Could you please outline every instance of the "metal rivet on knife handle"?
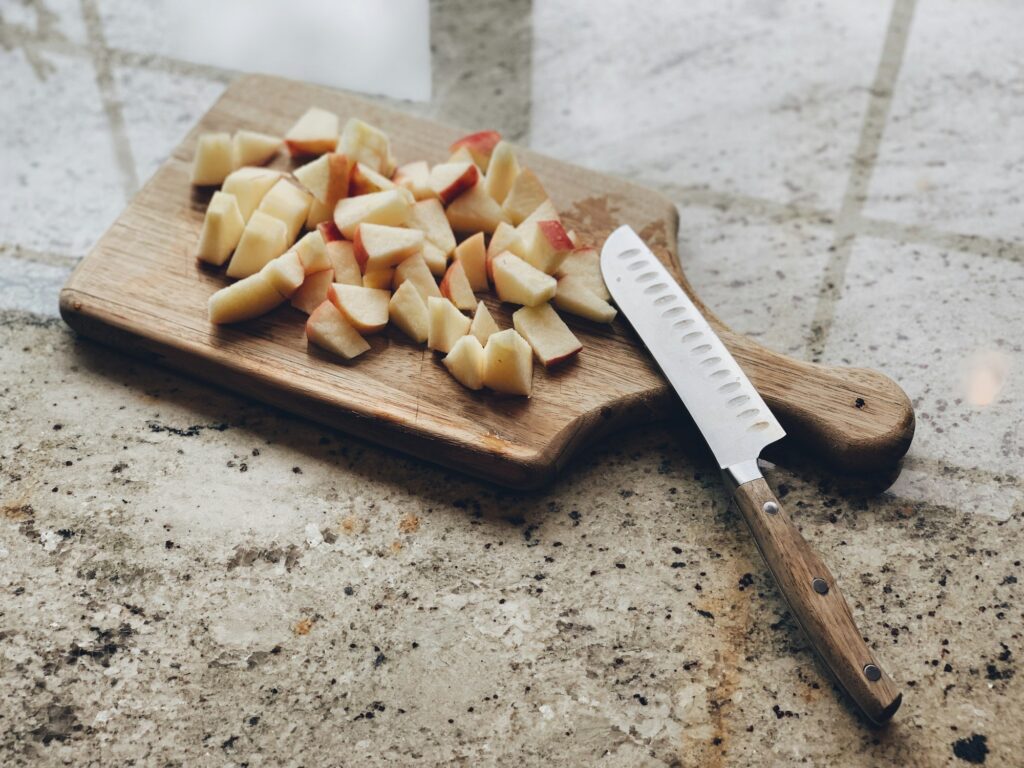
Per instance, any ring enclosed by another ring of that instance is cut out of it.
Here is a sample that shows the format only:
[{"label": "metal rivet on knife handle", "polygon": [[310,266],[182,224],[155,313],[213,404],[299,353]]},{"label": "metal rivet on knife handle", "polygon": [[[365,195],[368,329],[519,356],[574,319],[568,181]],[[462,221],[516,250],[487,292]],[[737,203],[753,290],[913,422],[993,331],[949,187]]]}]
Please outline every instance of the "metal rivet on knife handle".
[{"label": "metal rivet on knife handle", "polygon": [[872,682],[878,681],[881,677],[881,670],[875,664],[869,664],[864,667],[864,674],[867,679]]},{"label": "metal rivet on knife handle", "polygon": [[779,509],[778,505],[775,502],[769,501],[764,503],[763,508],[763,512],[770,515],[774,515],[778,513]]},{"label": "metal rivet on knife handle", "polygon": [[812,586],[815,592],[821,595],[827,594],[829,590],[829,586],[825,580],[819,577],[820,578],[814,578],[812,582]]}]

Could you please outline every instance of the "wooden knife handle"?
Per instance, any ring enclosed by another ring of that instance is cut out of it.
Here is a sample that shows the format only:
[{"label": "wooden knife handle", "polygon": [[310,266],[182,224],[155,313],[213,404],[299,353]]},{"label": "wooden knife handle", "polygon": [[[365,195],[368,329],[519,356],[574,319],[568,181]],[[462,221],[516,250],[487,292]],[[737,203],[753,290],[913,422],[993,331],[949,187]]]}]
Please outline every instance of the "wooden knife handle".
[{"label": "wooden knife handle", "polygon": [[763,478],[756,478],[736,487],[734,497],[775,580],[813,646],[840,684],[871,721],[879,725],[887,722],[899,708],[902,698],[893,681],[877,661],[858,630],[849,607],[830,572],[799,532]]}]

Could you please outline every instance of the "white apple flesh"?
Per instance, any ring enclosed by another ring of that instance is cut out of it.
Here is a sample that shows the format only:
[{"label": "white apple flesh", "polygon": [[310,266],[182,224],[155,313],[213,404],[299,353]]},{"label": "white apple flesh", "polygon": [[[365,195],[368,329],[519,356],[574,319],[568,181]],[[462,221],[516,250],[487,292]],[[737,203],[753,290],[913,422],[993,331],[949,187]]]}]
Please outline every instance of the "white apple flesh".
[{"label": "white apple flesh", "polygon": [[426,239],[442,251],[446,257],[456,248],[456,239],[441,203],[435,198],[417,201],[411,208],[405,226],[423,231]]},{"label": "white apple flesh", "polygon": [[303,236],[292,248],[300,255],[306,274],[310,274],[330,269],[332,265],[326,251],[326,245],[320,231],[312,231]]},{"label": "white apple flesh", "polygon": [[248,221],[226,271],[227,276],[233,278],[244,278],[258,272],[270,261],[283,253],[288,248],[287,226],[280,220],[260,211],[255,211]]},{"label": "white apple flesh", "polygon": [[421,256],[417,255],[409,258],[402,262],[395,270],[393,286],[397,288],[406,282],[410,282],[419,293],[425,302],[432,297],[440,298],[441,294],[432,274]]},{"label": "white apple flesh", "polygon": [[457,198],[446,208],[445,212],[452,229],[456,231],[469,233],[482,232],[493,233],[499,224],[506,219],[501,207],[484,190],[478,183]]},{"label": "white apple flesh", "polygon": [[369,350],[370,346],[331,301],[325,301],[314,310],[307,321],[305,329],[308,340],[315,345],[346,359],[352,359]]},{"label": "white apple flesh", "polygon": [[459,338],[445,357],[443,363],[453,377],[461,384],[471,390],[479,390],[483,388],[485,356],[484,349],[480,342],[475,336],[467,335]]},{"label": "white apple flesh", "polygon": [[427,346],[431,349],[446,353],[450,351],[457,340],[467,334],[471,323],[470,319],[461,313],[448,298],[429,297],[427,301],[428,317],[428,333]]},{"label": "white apple flesh", "polygon": [[548,303],[534,307],[522,307],[513,314],[513,326],[532,348],[537,360],[548,368],[568,360],[578,354],[582,348],[582,344]]},{"label": "white apple flesh", "polygon": [[206,210],[197,248],[197,259],[216,266],[223,265],[237,246],[245,227],[245,223],[234,195],[218,191],[214,193]]},{"label": "white apple flesh", "polygon": [[352,239],[359,224],[364,223],[372,223],[393,226],[400,226],[404,224],[413,206],[402,190],[394,189],[340,200],[336,205],[333,216],[335,224],[345,238]]},{"label": "white apple flesh", "polygon": [[529,306],[536,306],[544,303],[555,297],[557,282],[554,278],[539,270],[513,254],[505,252],[495,257],[491,264],[494,285],[497,295],[502,301]]},{"label": "white apple flesh", "polygon": [[540,204],[547,200],[548,196],[539,179],[532,170],[525,168],[519,173],[502,204],[503,211],[512,224],[517,225],[527,218]]},{"label": "white apple flesh", "polygon": [[191,183],[198,186],[220,185],[234,169],[234,152],[230,135],[226,133],[206,133],[199,136],[197,143],[192,170]]},{"label": "white apple flesh", "polygon": [[327,292],[334,279],[333,269],[329,268],[321,271],[306,275],[302,284],[292,296],[291,301],[292,306],[307,314],[311,314],[315,308],[327,300]]},{"label": "white apple flesh", "polygon": [[479,301],[470,327],[470,333],[478,339],[482,344],[486,344],[490,336],[500,330],[483,301]]},{"label": "white apple flesh", "polygon": [[390,320],[411,339],[418,343],[426,343],[428,336],[429,320],[427,307],[423,299],[412,283],[407,281],[399,286],[392,295],[389,304],[389,312]]},{"label": "white apple flesh", "polygon": [[587,282],[576,276],[570,276],[562,277],[558,282],[557,292],[554,299],[555,306],[562,310],[595,322],[610,323],[616,316],[616,310],[610,304],[599,297],[588,287]]},{"label": "white apple flesh", "polygon": [[501,134],[493,130],[486,130],[467,135],[457,140],[448,148],[453,154],[463,148],[467,150],[475,163],[479,166],[482,171],[487,171],[489,162],[493,152],[501,141]]},{"label": "white apple flesh", "polygon": [[456,247],[455,254],[456,261],[461,264],[472,291],[482,292],[488,290],[488,281],[486,269],[486,251],[484,245],[484,233],[478,233],[465,240]]},{"label": "white apple flesh", "polygon": [[263,133],[247,130],[238,130],[233,137],[233,154],[235,167],[263,165],[275,156],[283,143],[281,138]]},{"label": "white apple flesh", "polygon": [[424,234],[419,230],[388,226],[363,222],[356,229],[353,243],[355,250],[356,258],[366,271],[383,269],[396,266],[409,257],[420,252],[423,246]]},{"label": "white apple flesh", "polygon": [[331,208],[341,199],[348,195],[351,172],[349,161],[344,154],[333,152],[319,156],[321,157],[296,169],[292,174],[317,201]]},{"label": "white apple flesh", "polygon": [[591,248],[575,248],[562,263],[555,275],[559,279],[569,276],[577,278],[584,283],[593,293],[606,302],[611,298],[601,272],[599,255],[597,251]]},{"label": "white apple flesh", "polygon": [[336,114],[317,107],[310,107],[289,130],[284,137],[285,144],[293,157],[324,154],[335,150],[338,142],[339,120]]},{"label": "white apple flesh", "polygon": [[378,332],[386,326],[388,321],[388,305],[391,293],[387,290],[335,283],[328,290],[328,300],[336,306],[355,329],[362,334]]},{"label": "white apple flesh", "polygon": [[208,316],[211,323],[218,325],[236,323],[256,318],[270,311],[285,301],[285,297],[278,292],[266,274],[261,271],[246,277],[215,292],[208,301]]},{"label": "white apple flesh", "polygon": [[490,158],[484,182],[484,189],[497,203],[502,204],[520,171],[518,160],[511,145],[506,142],[502,141],[496,145]]},{"label": "white apple flesh", "polygon": [[432,198],[433,193],[429,185],[430,169],[427,161],[416,161],[399,167],[396,171],[393,180],[397,185],[409,190],[413,194],[417,201]]},{"label": "white apple flesh", "polygon": [[258,210],[276,218],[285,223],[287,233],[286,238],[289,245],[293,242],[305,223],[312,199],[311,195],[286,179],[282,178],[271,189],[261,201]]},{"label": "white apple flesh", "polygon": [[361,163],[386,177],[390,177],[394,172],[396,165],[391,154],[389,138],[382,130],[356,118],[350,118],[346,123],[339,139],[340,149],[354,162]]},{"label": "white apple flesh", "polygon": [[448,268],[439,286],[440,293],[448,299],[460,310],[473,310],[476,306],[477,301],[466,275],[461,262],[456,259]]},{"label": "white apple flesh", "polygon": [[431,170],[429,180],[430,188],[442,203],[447,206],[462,194],[476,185],[479,178],[479,172],[477,166],[470,162],[451,162],[435,165]]},{"label": "white apple flesh", "polygon": [[518,333],[515,329],[511,328],[491,335],[485,347],[484,385],[495,391],[511,394],[529,396],[532,389],[533,354],[529,345]]},{"label": "white apple flesh", "polygon": [[527,244],[527,253],[525,260],[538,269],[550,275],[555,273],[565,259],[573,249],[573,244],[569,239],[561,223],[557,221],[540,221],[535,224],[532,237]]},{"label": "white apple flesh", "polygon": [[252,167],[243,167],[234,171],[226,178],[222,187],[222,191],[235,196],[244,220],[247,222],[269,191],[281,179],[281,173],[271,169]]}]

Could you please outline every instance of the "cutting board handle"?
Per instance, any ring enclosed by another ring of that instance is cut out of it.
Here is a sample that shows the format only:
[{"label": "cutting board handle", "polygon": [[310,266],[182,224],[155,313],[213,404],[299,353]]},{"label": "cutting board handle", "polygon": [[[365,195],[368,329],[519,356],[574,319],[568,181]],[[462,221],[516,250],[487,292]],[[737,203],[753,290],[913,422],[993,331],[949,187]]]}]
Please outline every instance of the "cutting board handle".
[{"label": "cutting board handle", "polygon": [[720,328],[723,338],[752,382],[793,439],[800,442],[809,455],[820,457],[833,467],[841,471],[864,472],[893,467],[907,451],[915,432],[915,417],[912,403],[904,391],[889,377],[870,369],[826,366],[797,360],[761,347],[748,338]]}]

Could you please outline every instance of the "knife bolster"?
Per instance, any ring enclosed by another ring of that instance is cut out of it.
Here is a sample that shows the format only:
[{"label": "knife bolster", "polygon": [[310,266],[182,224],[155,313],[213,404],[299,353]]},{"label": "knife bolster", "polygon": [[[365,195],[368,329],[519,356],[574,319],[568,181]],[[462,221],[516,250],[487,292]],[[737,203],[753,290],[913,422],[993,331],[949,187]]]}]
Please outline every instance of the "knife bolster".
[{"label": "knife bolster", "polygon": [[725,483],[731,496],[735,495],[736,491],[740,486],[763,477],[760,471],[757,459],[741,462],[725,468],[722,471]]}]

